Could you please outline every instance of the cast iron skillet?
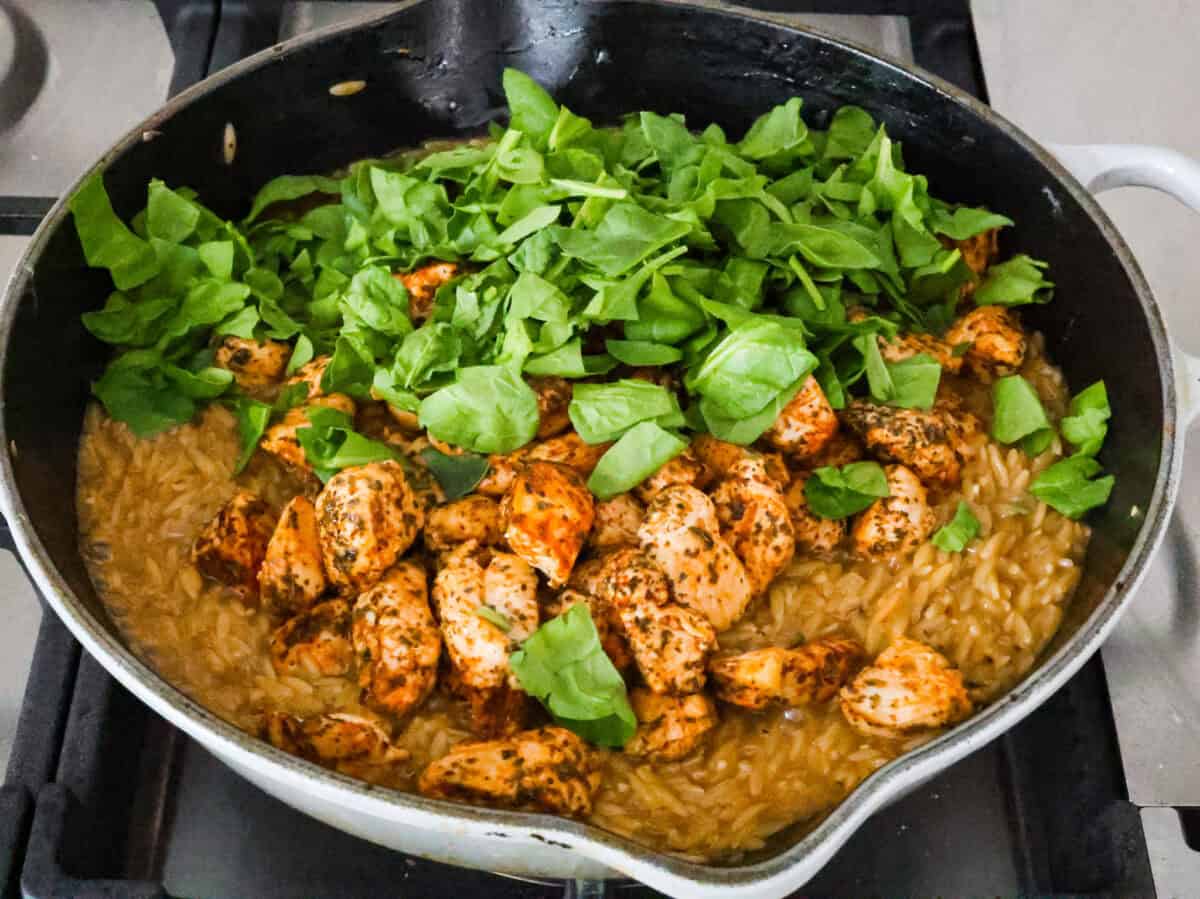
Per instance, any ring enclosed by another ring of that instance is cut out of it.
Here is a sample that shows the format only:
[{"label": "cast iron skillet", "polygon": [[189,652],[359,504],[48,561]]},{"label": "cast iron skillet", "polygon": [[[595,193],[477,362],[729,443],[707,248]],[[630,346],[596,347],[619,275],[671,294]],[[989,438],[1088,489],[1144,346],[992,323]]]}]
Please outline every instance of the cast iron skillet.
[{"label": "cast iron skillet", "polygon": [[[1115,411],[1102,460],[1118,477],[1110,503],[1090,520],[1095,533],[1072,610],[1042,664],[1006,696],[944,736],[874,774],[814,829],[795,826],[734,867],[697,865],[654,852],[584,825],[547,816],[469,808],[376,789],[283,754],[221,722],[161,680],[126,649],[98,601],[79,554],[74,506],[75,454],[89,383],[104,364],[105,349],[81,328],[79,314],[101,305],[109,289],[106,272],[88,270],[62,201],[35,234],[0,307],[3,338],[2,494],[4,509],[27,565],[47,599],[85,646],[127,687],[254,782],[311,814],[378,842],[459,864],[557,876],[602,876],[619,870],[675,895],[782,895],[809,878],[867,815],[1018,722],[1084,663],[1108,633],[1164,530],[1179,471],[1175,369],[1158,309],[1126,246],[1089,195],[1044,150],[988,109],[939,80],[835,40],[744,15],[660,2],[418,0],[382,17],[309,35],[250,58],[187,91],[125,137],[99,163],[118,214],[128,218],[143,204],[149,178],[192,187],[222,216],[239,218],[256,188],[278,173],[318,173],[426,140],[476,134],[501,111],[500,72],[510,64],[529,72],[571,108],[603,124],[636,109],[684,113],[694,126],[716,121],[736,135],[761,111],[799,93],[811,124],[824,126],[832,109],[847,102],[864,106],[902,143],[911,169],[928,174],[935,195],[995,209],[1019,223],[1001,239],[1004,255],[1023,251],[1048,260],[1059,291],[1054,303],[1027,311],[1028,324],[1046,333],[1052,355],[1077,388],[1103,376]],[[347,98],[330,95],[330,85],[365,78],[368,88]],[[228,122],[236,133],[237,152],[228,164],[222,151]]]}]

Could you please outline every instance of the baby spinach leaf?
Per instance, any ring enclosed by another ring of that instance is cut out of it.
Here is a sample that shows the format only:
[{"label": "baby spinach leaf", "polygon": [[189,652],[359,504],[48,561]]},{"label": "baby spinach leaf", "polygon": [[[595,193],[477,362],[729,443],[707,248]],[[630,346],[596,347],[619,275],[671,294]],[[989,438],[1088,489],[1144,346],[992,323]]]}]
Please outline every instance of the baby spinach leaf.
[{"label": "baby spinach leaf", "polygon": [[168,382],[163,373],[152,365],[142,365],[130,359],[130,353],[111,364],[100,379],[92,385],[92,391],[101,402],[110,416],[126,423],[137,436],[145,438],[153,436],[175,425],[189,422],[195,413],[195,402]]},{"label": "baby spinach leaf", "polygon": [[236,417],[240,451],[234,470],[235,475],[242,472],[250,460],[268,426],[272,413],[272,406],[240,395],[231,404]]},{"label": "baby spinach leaf", "polygon": [[345,307],[372,329],[390,337],[401,337],[413,330],[408,314],[408,294],[402,283],[383,266],[370,266],[359,271],[353,276],[342,298]]},{"label": "baby spinach leaf", "polygon": [[654,252],[689,233],[690,227],[685,223],[652,213],[631,202],[614,203],[596,229],[591,231],[553,226],[549,230],[561,250],[570,257],[575,258],[611,277],[622,274]]},{"label": "baby spinach leaf", "polygon": [[522,272],[510,289],[509,298],[510,303],[509,314],[517,318],[532,318],[543,321],[567,322],[571,316],[571,301],[556,285],[531,272]]},{"label": "baby spinach leaf", "polygon": [[886,401],[889,405],[926,410],[932,408],[935,400],[941,375],[941,365],[929,355],[922,353],[896,363],[885,363],[893,386],[892,394]]},{"label": "baby spinach leaf", "polygon": [[490,464],[486,457],[469,453],[455,455],[445,454],[431,447],[421,451],[420,456],[439,483],[447,501],[451,502],[470,494],[484,478],[489,470]]},{"label": "baby spinach leaf", "polygon": [[802,99],[794,97],[757,118],[737,146],[738,154],[747,159],[761,160],[783,153],[796,147],[804,141],[808,132],[800,114]]},{"label": "baby spinach leaf", "polygon": [[1063,436],[1076,447],[1077,454],[1085,456],[1094,456],[1099,452],[1107,433],[1107,422],[1112,414],[1103,380],[1094,383],[1074,396],[1071,401],[1068,415],[1061,420],[1060,427]]},{"label": "baby spinach leaf", "polygon": [[169,188],[160,179],[151,179],[148,191],[148,203],[146,213],[146,225],[148,236],[172,243],[182,243],[193,233],[200,218],[200,210],[197,205]]},{"label": "baby spinach leaf", "polygon": [[84,326],[97,338],[111,344],[131,346],[147,346],[156,342],[162,331],[164,320],[175,308],[176,300],[169,298],[148,299],[134,302],[121,292],[114,292],[109,296],[104,309],[85,313],[81,317]]},{"label": "baby spinach leaf", "polygon": [[981,525],[966,502],[960,501],[957,506],[953,518],[933,535],[931,542],[940,549],[946,552],[962,552],[966,545],[980,533]]},{"label": "baby spinach leaf", "polygon": [[478,607],[474,610],[474,614],[493,625],[503,632],[508,633],[512,627],[512,623],[509,618],[489,605],[483,604]]},{"label": "baby spinach leaf", "polygon": [[616,367],[617,361],[606,354],[582,355],[582,341],[576,337],[549,353],[533,356],[524,363],[523,370],[529,374],[543,376],[556,376],[568,378],[580,378],[606,373]]},{"label": "baby spinach leaf", "polygon": [[399,458],[399,454],[387,444],[372,440],[353,430],[351,417],[338,410],[322,406],[310,406],[306,411],[310,426],[296,429],[296,438],[304,451],[306,459],[320,479],[324,482],[343,469]]},{"label": "baby spinach leaf", "polygon": [[70,199],[68,205],[74,217],[77,232],[87,261],[90,266],[108,268],[118,290],[129,290],[147,281],[159,273],[160,263],[157,255],[149,244],[135,235],[117,216],[113,210],[100,173],[96,173],[87,179]]},{"label": "baby spinach leaf", "polygon": [[828,466],[816,469],[805,483],[804,494],[809,510],[819,517],[829,519],[841,519],[865,510],[878,499],[889,496],[890,492],[885,472],[879,464],[874,462],[854,462],[841,467]]},{"label": "baby spinach leaf", "polygon": [[696,407],[703,425],[712,435],[724,441],[740,445],[749,445],[759,438],[775,421],[784,408],[800,390],[809,376],[805,375],[772,398],[760,412],[748,417],[732,417],[718,404],[703,396]]},{"label": "baby spinach leaf", "polygon": [[998,379],[993,385],[992,395],[993,409],[992,436],[1002,444],[1012,444],[1036,432],[1051,428],[1050,424],[1037,392],[1029,382],[1018,374]]},{"label": "baby spinach leaf", "polygon": [[1013,306],[1048,303],[1052,298],[1054,284],[1043,276],[1048,263],[1034,259],[1024,254],[1020,254],[1007,261],[991,266],[973,295],[977,305],[990,305]]},{"label": "baby spinach leaf", "polygon": [[675,395],[662,386],[641,380],[625,379],[609,383],[576,385],[567,412],[578,435],[588,444],[599,444],[613,440],[640,422],[675,415],[680,411]]},{"label": "baby spinach leaf", "polygon": [[490,365],[460,368],[456,382],[431,394],[422,401],[420,408],[420,423],[436,438],[452,445],[482,453],[507,453],[519,448],[534,438],[539,424],[539,418],[536,395],[528,385],[506,367]]},{"label": "baby spinach leaf", "polygon": [[818,359],[805,348],[802,332],[770,320],[750,319],[731,329],[697,368],[689,372],[689,388],[719,406],[728,416],[740,418],[751,416],[760,411],[781,391],[817,367]]},{"label": "baby spinach leaf", "polygon": [[627,431],[603,455],[588,480],[588,487],[600,500],[608,499],[633,488],[687,448],[687,441],[666,430],[651,419],[639,423]]},{"label": "baby spinach leaf", "polygon": [[869,113],[857,106],[846,105],[838,108],[831,119],[821,158],[828,160],[843,160],[856,158],[865,152],[874,138],[877,126]]},{"label": "baby spinach leaf", "polygon": [[290,376],[314,358],[314,348],[310,339],[302,333],[297,339],[285,370],[285,374]]},{"label": "baby spinach leaf", "polygon": [[283,175],[268,181],[257,193],[252,203],[250,211],[243,221],[243,225],[248,225],[258,218],[267,207],[277,203],[287,202],[316,193],[338,195],[341,191],[341,185],[337,179],[315,175]]},{"label": "baby spinach leaf", "polygon": [[587,606],[581,603],[573,606],[565,613],[544,623],[510,656],[509,664],[524,690],[541,702],[560,725],[599,745],[620,748],[631,738],[637,727],[637,720],[628,701],[625,683],[603,649]]},{"label": "baby spinach leaf", "polygon": [[682,359],[682,351],[670,345],[648,341],[624,340],[606,340],[605,345],[607,352],[622,363],[633,366],[658,366],[669,365]]},{"label": "baby spinach leaf", "polygon": [[929,221],[930,229],[936,233],[944,234],[954,240],[964,240],[989,230],[1014,225],[1013,221],[1007,217],[983,208],[957,207],[952,210],[940,204],[935,204],[930,211]]},{"label": "baby spinach leaf", "polygon": [[1111,475],[1096,477],[1102,468],[1094,458],[1078,454],[1052,465],[1039,474],[1030,486],[1030,492],[1036,497],[1069,518],[1078,519],[1091,509],[1104,505],[1108,500],[1116,479]]},{"label": "baby spinach leaf", "polygon": [[538,147],[546,147],[559,115],[559,107],[546,91],[526,74],[515,69],[505,68],[502,78],[503,88],[510,114],[511,128],[526,134]]}]

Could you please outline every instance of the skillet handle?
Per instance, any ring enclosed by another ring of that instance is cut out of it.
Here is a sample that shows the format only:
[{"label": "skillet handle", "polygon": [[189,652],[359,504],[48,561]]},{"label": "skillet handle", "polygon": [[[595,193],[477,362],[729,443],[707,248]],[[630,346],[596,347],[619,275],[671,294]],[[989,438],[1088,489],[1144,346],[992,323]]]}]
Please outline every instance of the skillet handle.
[{"label": "skillet handle", "polygon": [[[1147,187],[1167,193],[1195,211],[1200,212],[1200,162],[1170,148],[1152,145],[1118,144],[1079,145],[1047,144],[1048,148],[1071,174],[1091,192],[1098,194],[1107,190],[1123,187]],[[1186,352],[1172,339],[1178,374],[1178,388],[1184,421],[1190,424],[1200,418],[1200,357]]]}]

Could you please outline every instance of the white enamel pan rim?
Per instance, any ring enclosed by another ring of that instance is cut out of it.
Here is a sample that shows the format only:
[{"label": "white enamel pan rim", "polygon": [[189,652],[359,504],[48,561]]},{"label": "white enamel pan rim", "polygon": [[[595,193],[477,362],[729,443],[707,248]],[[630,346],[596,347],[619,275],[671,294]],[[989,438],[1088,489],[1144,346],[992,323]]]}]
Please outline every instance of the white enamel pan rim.
[{"label": "white enamel pan rim", "polygon": [[[1183,441],[1177,433],[1176,369],[1162,319],[1144,278],[1124,241],[1088,192],[1045,149],[990,109],[934,75],[832,36],[784,25],[799,35],[808,34],[905,72],[1004,131],[1041,162],[1059,184],[1097,222],[1137,290],[1157,350],[1165,428],[1157,479],[1141,530],[1120,572],[1090,618],[1052,655],[1006,696],[944,735],[886,765],[863,782],[812,831],[787,850],[753,864],[730,867],[701,865],[654,851],[591,826],[553,816],[475,808],[377,788],[288,755],[222,721],[178,691],[135,656],[88,611],[59,574],[35,532],[16,487],[7,435],[0,420],[0,501],[23,560],[44,597],[75,636],[117,680],[157,712],[215,752],[278,782],[381,819],[392,819],[464,840],[499,833],[557,843],[674,896],[782,896],[807,881],[874,811],[1006,731],[1043,702],[1083,665],[1111,630],[1162,537],[1178,485]],[[66,215],[65,201],[88,175],[101,170],[182,108],[229,80],[245,76],[298,48],[310,46],[434,0],[412,0],[401,7],[308,34],[253,55],[186,90],[125,135],[55,205],[33,237],[0,301],[0,334],[9,335],[19,302],[46,240]],[[696,12],[779,22],[745,9],[734,12],[701,3]],[[8,351],[6,340],[0,348],[0,365]]]}]

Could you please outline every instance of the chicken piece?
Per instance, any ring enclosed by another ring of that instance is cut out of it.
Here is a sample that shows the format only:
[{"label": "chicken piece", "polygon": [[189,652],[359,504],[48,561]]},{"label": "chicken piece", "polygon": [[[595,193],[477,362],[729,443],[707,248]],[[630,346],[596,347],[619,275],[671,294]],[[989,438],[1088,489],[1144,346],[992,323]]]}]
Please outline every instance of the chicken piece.
[{"label": "chicken piece", "polygon": [[712,477],[721,478],[728,475],[733,466],[756,453],[740,445],[721,440],[709,434],[697,434],[692,440],[690,448],[695,457],[707,470]]},{"label": "chicken piece", "polygon": [[238,490],[233,496],[204,527],[194,542],[191,553],[192,562],[200,573],[234,589],[248,606],[256,604],[258,595],[258,573],[265,557],[273,529],[274,519],[268,504],[250,492]]},{"label": "chicken piece", "polygon": [[568,581],[568,587],[592,596],[599,595],[603,576],[603,563],[609,553],[603,556],[593,557],[580,562],[575,566]]},{"label": "chicken piece", "polygon": [[427,514],[424,534],[425,546],[436,552],[447,551],[460,543],[471,540],[485,546],[499,544],[503,530],[500,505],[493,498],[477,495],[470,495],[457,501],[431,509]]},{"label": "chicken piece", "polygon": [[449,262],[435,262],[406,273],[397,273],[393,276],[403,283],[409,295],[409,316],[414,325],[418,325],[432,315],[436,292],[444,284],[458,275],[459,269],[457,264]]},{"label": "chicken piece", "polygon": [[795,536],[790,513],[779,485],[768,475],[763,458],[748,457],[734,465],[712,493],[712,500],[720,526],[721,535],[742,562],[753,594],[761,595],[775,578],[793,559],[795,547]]},{"label": "chicken piece", "polygon": [[921,354],[927,355],[940,364],[944,372],[957,374],[963,366],[963,355],[955,355],[953,345],[933,335],[914,332],[895,336],[889,340],[881,335],[877,339],[882,358],[888,362],[897,363]]},{"label": "chicken piece", "polygon": [[[959,249],[966,266],[977,276],[982,276],[998,255],[998,228],[993,228],[963,240],[955,240],[944,235],[941,239],[943,245]],[[967,296],[974,291],[975,283],[969,283],[963,286],[963,296]]]},{"label": "chicken piece", "polygon": [[820,639],[792,649],[773,647],[749,651],[712,660],[709,668],[715,695],[723,701],[748,709],[762,710],[776,703],[790,707],[826,701],[833,698],[860,665],[864,654],[863,648],[857,642],[841,639]]},{"label": "chicken piece", "polygon": [[651,503],[639,531],[641,546],[648,556],[666,575],[676,602],[704,614],[718,632],[726,629],[743,614],[753,594],[751,582],[740,559],[720,534],[719,520],[713,502],[696,488],[677,484],[660,492]]},{"label": "chicken piece", "polygon": [[519,808],[530,808],[583,819],[591,814],[592,801],[601,781],[600,761],[580,737],[561,727],[546,727],[536,730],[524,731],[502,740],[459,743],[446,755],[430,764],[420,776],[418,787],[422,794],[433,798],[458,800]]},{"label": "chicken piece", "polygon": [[960,463],[964,463],[971,453],[970,443],[972,438],[983,429],[979,419],[966,409],[961,399],[955,394],[948,391],[939,391],[933,408],[941,417],[951,444]]},{"label": "chicken piece", "polygon": [[878,558],[908,551],[924,542],[936,526],[936,515],[929,505],[925,488],[912,470],[900,465],[887,465],[885,469],[890,496],[875,501],[855,519],[851,531],[851,537],[855,551],[859,556]]},{"label": "chicken piece", "polygon": [[847,521],[843,519],[827,519],[819,517],[809,510],[804,488],[811,474],[807,472],[801,472],[796,474],[784,495],[784,501],[789,511],[792,524],[796,548],[810,553],[823,554],[832,552],[845,538],[847,531]]},{"label": "chicken piece", "polygon": [[529,377],[528,384],[537,396],[539,419],[539,425],[536,436],[537,440],[545,440],[566,431],[572,425],[567,411],[572,398],[573,389],[570,381],[559,376]]},{"label": "chicken piece", "polygon": [[362,690],[362,702],[378,711],[400,718],[424,702],[434,688],[441,649],[441,633],[430,611],[425,572],[416,562],[403,561],[392,568],[374,587],[358,596],[353,609],[353,648],[358,660],[358,682]]},{"label": "chicken piece", "polygon": [[594,523],[594,499],[583,478],[576,470],[561,464],[535,461],[522,466],[501,504],[502,516],[505,523],[504,537],[512,551],[547,576],[551,588],[564,585]]},{"label": "chicken piece", "polygon": [[324,562],[329,581],[342,593],[360,592],[372,586],[410,547],[423,524],[423,511],[418,505],[399,461],[388,460],[341,470],[330,479],[317,498],[315,507]]},{"label": "chicken piece", "polygon": [[866,455],[865,449],[857,437],[851,432],[840,427],[834,435],[816,455],[804,461],[805,467],[814,470],[818,468],[830,466],[839,467],[864,459]]},{"label": "chicken piece", "polygon": [[286,387],[305,382],[309,387],[306,399],[312,400],[325,395],[321,385],[325,371],[331,359],[331,355],[323,355],[315,358],[298,369],[286,382]]},{"label": "chicken piece", "polygon": [[393,745],[384,727],[372,717],[348,713],[332,713],[303,718],[277,712],[267,714],[264,724],[265,737],[275,746],[292,754],[352,776],[371,778],[371,773],[408,760],[411,755],[405,750]]},{"label": "chicken piece", "polygon": [[693,693],[703,689],[706,677],[705,671],[707,660],[716,646],[716,630],[703,613],[672,602],[666,575],[641,550],[621,549],[605,557],[595,577],[596,595],[615,609],[619,625],[645,682],[654,692],[676,694]]},{"label": "chicken piece", "polygon": [[711,474],[707,468],[697,457],[691,446],[663,465],[655,472],[634,488],[634,493],[642,502],[649,503],[662,491],[674,485],[687,485],[699,488],[707,486],[711,479]]},{"label": "chicken piece", "polygon": [[815,377],[809,376],[800,390],[783,409],[770,428],[763,434],[762,439],[768,444],[782,451],[793,459],[804,460],[816,455],[832,437],[837,429],[838,423],[836,415]]},{"label": "chicken piece", "polygon": [[354,651],[350,640],[351,614],[350,606],[345,600],[330,600],[316,605],[288,620],[273,633],[269,650],[274,670],[281,676],[294,676],[306,678],[345,676],[351,669],[354,659]]},{"label": "chicken piece", "polygon": [[296,435],[296,431],[310,426],[308,409],[318,406],[332,408],[351,416],[355,414],[356,409],[354,401],[344,394],[319,395],[309,401],[307,405],[295,407],[289,410],[279,422],[267,428],[260,444],[261,449],[275,456],[284,463],[300,471],[312,472],[312,468]]},{"label": "chicken piece", "polygon": [[560,616],[576,605],[585,605],[596,629],[602,647],[615,667],[621,672],[629,668],[635,663],[632,651],[624,635],[620,619],[614,607],[605,599],[569,587],[542,604],[542,610],[546,620]]},{"label": "chicken piece", "polygon": [[414,412],[394,406],[389,403],[385,403],[388,412],[403,433],[409,436],[415,436],[421,432],[421,428],[418,414]]},{"label": "chicken piece", "polygon": [[961,465],[942,413],[938,411],[902,408],[876,404],[863,400],[853,400],[842,413],[842,421],[861,438],[870,452],[883,461],[900,463],[912,469],[922,480],[944,486],[957,485],[961,475]]},{"label": "chicken piece", "polygon": [[638,542],[637,530],[645,514],[645,508],[631,493],[623,493],[608,500],[596,502],[593,527],[588,537],[587,544],[594,549],[601,552],[625,546],[636,546]]},{"label": "chicken piece", "polygon": [[215,351],[214,366],[232,371],[236,384],[247,393],[258,393],[278,383],[282,379],[293,349],[286,343],[270,340],[258,341],[229,335],[224,338]]},{"label": "chicken piece", "polygon": [[278,617],[294,615],[312,606],[325,591],[326,582],[313,503],[305,496],[296,496],[285,506],[267,547],[264,560],[258,574],[260,596],[267,610]]},{"label": "chicken piece", "polygon": [[845,718],[856,730],[869,735],[892,738],[900,738],[914,731],[951,725],[971,714],[972,704],[964,686],[962,676],[943,655],[923,643],[901,636],[876,658],[875,662],[861,671],[840,693],[840,705]]},{"label": "chicken piece", "polygon": [[543,441],[532,443],[510,454],[489,456],[490,469],[476,488],[476,492],[491,496],[501,496],[509,490],[520,465],[534,461],[554,462],[573,468],[585,477],[590,476],[600,458],[612,443],[593,445],[586,444],[575,431],[571,431]]},{"label": "chicken piece", "polygon": [[630,699],[638,724],[636,732],[624,748],[624,753],[657,761],[676,761],[689,755],[701,745],[718,722],[715,704],[706,694],[699,693],[683,696],[667,696],[642,688],[637,688],[630,692]]},{"label": "chicken piece", "polygon": [[[465,690],[496,689],[507,683],[519,687],[508,665],[508,654],[538,628],[537,574],[525,561],[513,554],[482,550],[476,543],[468,541],[444,556],[434,582],[433,595],[448,655]],[[507,630],[478,613],[485,606],[503,618],[508,626]]]},{"label": "chicken piece", "polygon": [[967,313],[955,321],[946,332],[945,339],[951,346],[970,344],[963,357],[966,370],[983,383],[990,383],[995,379],[1016,373],[1024,362],[1028,344],[1024,333],[1016,314],[1004,307],[990,305],[979,307]]}]

